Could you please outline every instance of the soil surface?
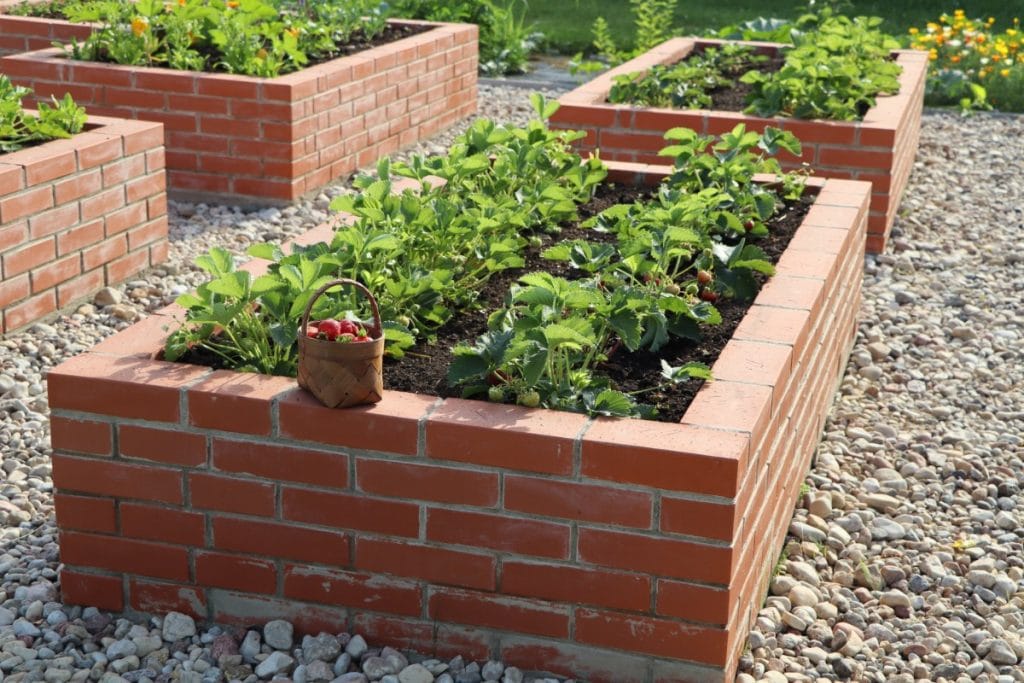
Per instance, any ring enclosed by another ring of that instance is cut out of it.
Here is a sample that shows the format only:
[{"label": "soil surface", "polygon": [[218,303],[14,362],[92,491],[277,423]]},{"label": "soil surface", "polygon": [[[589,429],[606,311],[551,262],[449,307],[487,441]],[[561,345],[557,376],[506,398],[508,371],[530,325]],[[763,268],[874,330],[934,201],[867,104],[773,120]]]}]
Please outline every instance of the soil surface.
[{"label": "soil surface", "polygon": [[[446,397],[461,395],[460,389],[447,386],[446,375],[451,357],[450,349],[461,342],[471,342],[487,330],[487,315],[502,306],[510,286],[522,275],[528,272],[544,271],[569,279],[583,277],[583,273],[573,270],[568,264],[543,260],[539,254],[557,241],[579,239],[594,241],[614,241],[614,236],[579,227],[578,223],[563,227],[557,238],[547,235],[542,236],[543,246],[527,249],[525,268],[507,270],[492,277],[479,296],[480,310],[462,313],[439,330],[434,344],[417,344],[402,361],[386,359],[383,372],[385,388]],[[723,299],[715,304],[723,318],[721,325],[701,327],[704,335],[700,342],[676,338],[656,352],[616,353],[598,370],[600,374],[610,377],[618,389],[627,392],[641,390],[661,383],[661,358],[675,366],[694,361],[713,365],[752,303]],[[788,244],[809,208],[809,203],[798,202],[788,205],[769,225],[771,234],[757,243],[775,263]],[[692,380],[661,391],[643,394],[642,402],[658,405],[658,421],[678,422],[703,382]],[[650,191],[635,188],[605,185],[593,200],[580,208],[581,222],[611,206],[644,199]]]}]

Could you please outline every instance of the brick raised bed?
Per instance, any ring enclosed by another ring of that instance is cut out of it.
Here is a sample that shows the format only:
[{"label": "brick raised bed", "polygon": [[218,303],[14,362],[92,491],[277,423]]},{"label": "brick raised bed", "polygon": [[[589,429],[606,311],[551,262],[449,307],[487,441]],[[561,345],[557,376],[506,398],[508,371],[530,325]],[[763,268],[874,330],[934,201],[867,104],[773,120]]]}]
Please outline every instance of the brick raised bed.
[{"label": "brick raised bed", "polygon": [[162,124],[119,120],[91,116],[85,131],[66,140],[57,140],[0,156],[0,261],[3,270],[0,285],[0,332],[15,330],[85,297],[107,285],[116,283],[166,259],[168,249],[163,137]]},{"label": "brick raised bed", "polygon": [[[329,411],[297,387],[294,380],[167,363],[153,358],[180,312],[172,306],[56,368],[48,375],[64,600],[116,610],[181,610],[211,621],[249,624],[284,616],[306,630],[352,628],[382,641],[443,655],[458,652],[601,682],[731,681],[753,614],[757,612],[854,334],[870,188],[863,181],[816,181],[819,198],[778,264],[778,273],[761,293],[713,369],[717,379],[701,390],[680,424],[589,418],[575,414],[394,392],[372,407]],[[651,179],[661,168],[618,163],[614,175],[618,180]],[[323,225],[302,239],[310,243],[330,236]]]},{"label": "brick raised bed", "polygon": [[0,56],[8,55],[49,48],[56,42],[66,43],[76,39],[80,42],[90,35],[93,29],[91,24],[72,23],[67,20],[36,17],[14,16],[6,14],[9,9],[21,4],[21,0],[0,0]]},{"label": "brick raised bed", "polygon": [[161,122],[165,124],[169,188],[178,195],[199,197],[228,195],[255,203],[292,201],[387,154],[426,138],[476,111],[477,87],[477,26],[404,21],[395,23],[434,26],[422,33],[273,79],[70,61],[57,48],[4,57],[0,67],[16,83],[34,88],[38,95],[70,91],[78,103],[99,114]]},{"label": "brick raised bed", "polygon": [[[898,95],[880,97],[860,122],[849,122],[758,117],[737,112],[713,110],[681,110],[607,103],[615,75],[647,71],[654,65],[676,63],[698,49],[726,42],[707,39],[675,38],[577,88],[560,99],[561,107],[552,118],[554,127],[588,131],[588,137],[580,143],[581,150],[590,151],[599,148],[602,159],[665,164],[665,158],[655,156],[665,144],[662,135],[672,127],[686,127],[710,135],[720,135],[741,122],[759,132],[769,125],[792,131],[803,143],[803,155],[798,158],[780,156],[786,169],[799,168],[804,161],[821,177],[867,180],[873,184],[866,249],[876,253],[883,250],[911,171],[918,144],[928,62],[926,52],[907,50],[895,51],[896,61],[903,68]],[[782,44],[738,41],[770,54],[776,52]]]}]

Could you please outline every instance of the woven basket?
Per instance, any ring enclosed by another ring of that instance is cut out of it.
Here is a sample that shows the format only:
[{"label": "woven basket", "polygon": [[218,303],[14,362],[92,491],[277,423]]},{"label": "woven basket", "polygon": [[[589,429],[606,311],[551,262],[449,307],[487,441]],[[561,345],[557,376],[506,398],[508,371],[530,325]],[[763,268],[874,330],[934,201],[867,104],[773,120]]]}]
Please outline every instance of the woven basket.
[{"label": "woven basket", "polygon": [[[382,364],[385,341],[377,301],[368,289],[358,282],[350,279],[338,279],[323,286],[311,297],[305,309],[299,330],[298,345],[298,385],[310,392],[324,405],[331,408],[340,408],[375,403],[381,400],[383,391]],[[307,337],[305,333],[313,305],[327,290],[338,285],[350,285],[360,291],[370,301],[373,317],[373,325],[366,330],[372,342],[342,343]]]}]

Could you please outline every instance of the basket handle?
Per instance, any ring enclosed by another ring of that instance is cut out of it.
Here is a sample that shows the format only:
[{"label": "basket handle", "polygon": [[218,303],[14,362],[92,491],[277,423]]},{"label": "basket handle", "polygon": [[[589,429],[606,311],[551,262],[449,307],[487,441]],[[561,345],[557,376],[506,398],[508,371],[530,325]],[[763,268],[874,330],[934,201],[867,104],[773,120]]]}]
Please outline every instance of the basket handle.
[{"label": "basket handle", "polygon": [[330,288],[341,285],[351,285],[361,292],[367,299],[370,304],[378,337],[383,334],[383,328],[377,301],[371,292],[363,285],[356,280],[345,278],[340,278],[327,283],[318,289],[310,298],[305,308],[302,318],[300,330],[300,335],[304,335],[308,325],[310,313],[315,302]]}]

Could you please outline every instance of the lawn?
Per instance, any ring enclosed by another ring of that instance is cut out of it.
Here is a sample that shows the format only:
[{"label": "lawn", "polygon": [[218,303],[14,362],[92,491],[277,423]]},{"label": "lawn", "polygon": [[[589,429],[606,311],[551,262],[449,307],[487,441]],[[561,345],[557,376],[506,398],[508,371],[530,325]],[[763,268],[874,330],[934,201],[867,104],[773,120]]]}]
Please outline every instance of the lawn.
[{"label": "lawn", "polygon": [[[562,0],[558,2],[545,2],[541,0],[525,0],[528,4],[527,19],[546,35],[550,47],[560,52],[571,53],[589,47],[593,20],[603,15],[611,26],[614,34],[623,44],[628,42],[632,34],[632,17],[627,0]],[[1024,15],[1024,2],[1020,0],[979,0],[958,4],[936,0],[853,0],[848,15],[866,14],[886,17],[886,31],[902,36],[910,26],[922,26],[943,12],[950,12],[959,7],[964,8],[969,16],[996,17],[998,26],[1005,26],[1016,15]],[[677,5],[675,25],[679,34],[695,34],[760,16],[795,17],[806,10],[806,5],[798,0],[720,0],[707,5],[689,0],[680,0]]]}]

